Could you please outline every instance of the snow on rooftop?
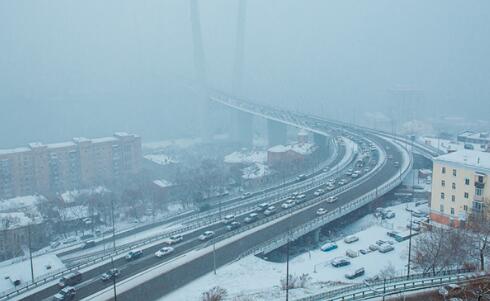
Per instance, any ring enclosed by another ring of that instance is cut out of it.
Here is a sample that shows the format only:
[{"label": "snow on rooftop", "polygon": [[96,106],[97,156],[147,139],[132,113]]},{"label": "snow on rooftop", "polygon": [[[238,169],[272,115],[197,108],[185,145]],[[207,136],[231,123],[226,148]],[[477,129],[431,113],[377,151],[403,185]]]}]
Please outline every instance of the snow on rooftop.
[{"label": "snow on rooftop", "polygon": [[51,149],[58,148],[62,148],[75,146],[77,145],[73,142],[60,142],[62,143],[57,143],[47,144],[46,146]]},{"label": "snow on rooftop", "polygon": [[87,138],[83,137],[76,137],[72,139],[74,140],[73,141],[77,143],[86,142],[90,142],[91,140]]},{"label": "snow on rooftop", "polygon": [[97,143],[114,142],[119,140],[115,137],[101,137],[99,138],[95,138],[91,139],[92,143]]},{"label": "snow on rooftop", "polygon": [[20,148],[6,149],[0,149],[0,155],[6,155],[30,151],[30,149],[26,147],[18,147]]},{"label": "snow on rooftop", "polygon": [[485,169],[490,170],[490,153],[471,150],[462,150],[458,151],[439,156],[434,160],[441,162],[451,163],[461,165],[472,168],[481,168]]},{"label": "snow on rooftop", "polygon": [[83,195],[94,195],[106,193],[111,192],[106,187],[102,186],[96,186],[98,187],[89,188],[78,190],[64,191],[61,195],[62,200],[66,203],[71,203],[75,201],[79,197]]},{"label": "snow on rooftop", "polygon": [[36,224],[42,222],[42,217],[37,212],[37,215],[32,215],[25,212],[0,212],[0,230],[13,229],[26,226],[30,224]]},{"label": "snow on rooftop", "polygon": [[42,144],[44,143],[39,142],[33,142],[28,144],[30,148],[36,148],[45,146]]},{"label": "snow on rooftop", "polygon": [[153,154],[145,155],[144,158],[153,162],[160,165],[165,165],[178,163],[178,161],[174,159],[173,159],[167,155],[162,153],[158,154]]},{"label": "snow on rooftop", "polygon": [[172,183],[164,179],[159,179],[152,182],[154,183],[154,184],[162,188],[164,188],[169,187],[173,185]]},{"label": "snow on rooftop", "polygon": [[181,148],[186,148],[202,142],[202,138],[191,138],[185,139],[186,138],[182,139],[168,140],[149,142],[143,144],[143,148],[150,150],[155,150],[162,149],[173,146]]},{"label": "snow on rooftop", "polygon": [[255,163],[247,167],[242,170],[242,178],[245,179],[255,179],[263,177],[271,173],[268,166],[261,163]]},{"label": "snow on rooftop", "polygon": [[41,200],[45,200],[46,199],[42,196],[34,195],[31,195],[27,196],[22,196],[4,200],[0,200],[0,211],[8,211],[29,207],[35,207]]},{"label": "snow on rooftop", "polygon": [[82,205],[76,205],[78,206],[73,206],[61,208],[60,207],[58,211],[62,220],[65,221],[75,220],[87,217],[91,216],[90,215],[88,206]]},{"label": "snow on rooftop", "polygon": [[277,145],[272,147],[268,149],[269,152],[278,153],[286,152],[290,150],[303,155],[307,155],[312,153],[315,149],[315,148],[314,144],[308,143],[296,143],[298,144],[286,145]]},{"label": "snow on rooftop", "polygon": [[224,161],[226,163],[263,163],[267,161],[267,152],[263,151],[237,151],[225,156]]}]

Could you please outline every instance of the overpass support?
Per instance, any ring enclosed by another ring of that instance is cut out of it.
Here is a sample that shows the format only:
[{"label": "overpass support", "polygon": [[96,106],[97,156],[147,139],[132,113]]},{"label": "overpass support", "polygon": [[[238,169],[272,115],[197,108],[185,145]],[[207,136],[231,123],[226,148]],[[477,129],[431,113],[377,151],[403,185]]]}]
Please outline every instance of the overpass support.
[{"label": "overpass support", "polygon": [[272,120],[267,120],[268,143],[270,147],[271,146],[282,144],[284,144],[283,145],[287,143],[287,127],[285,124]]},{"label": "overpass support", "polygon": [[326,150],[328,145],[328,141],[326,136],[318,134],[319,133],[314,133],[313,136],[314,143],[318,146],[320,150]]},{"label": "overpass support", "polygon": [[235,126],[234,135],[234,140],[238,142],[244,146],[252,146],[253,142],[253,115],[251,114],[240,111],[236,111]]},{"label": "overpass support", "polygon": [[321,228],[319,228],[313,231],[313,240],[315,244],[318,244],[320,241],[320,234]]}]

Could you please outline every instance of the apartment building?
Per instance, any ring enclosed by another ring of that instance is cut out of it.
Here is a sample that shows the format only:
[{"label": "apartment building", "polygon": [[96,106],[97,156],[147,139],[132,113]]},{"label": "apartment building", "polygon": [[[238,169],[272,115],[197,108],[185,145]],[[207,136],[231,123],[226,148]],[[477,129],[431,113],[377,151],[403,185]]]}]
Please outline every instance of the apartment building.
[{"label": "apartment building", "polygon": [[469,214],[482,211],[490,203],[490,190],[486,185],[490,171],[490,153],[468,150],[463,150],[439,156],[434,160],[433,171],[431,205],[431,220],[442,224],[457,226],[466,220]]},{"label": "apartment building", "polygon": [[0,198],[7,198],[38,193],[47,195],[63,191],[104,184],[113,184],[139,172],[141,168],[141,138],[136,135],[125,133],[116,133],[112,136],[92,139],[82,138],[74,138],[72,141],[52,144],[32,143],[25,147],[13,149],[0,150]]}]

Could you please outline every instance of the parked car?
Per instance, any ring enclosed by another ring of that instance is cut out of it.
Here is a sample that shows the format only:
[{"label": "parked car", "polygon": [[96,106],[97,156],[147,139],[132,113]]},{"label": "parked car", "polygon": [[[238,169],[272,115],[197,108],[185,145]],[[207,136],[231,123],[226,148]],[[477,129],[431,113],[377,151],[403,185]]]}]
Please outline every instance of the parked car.
[{"label": "parked car", "polygon": [[103,274],[102,273],[101,280],[104,282],[116,278],[120,275],[120,271],[118,269],[114,268],[115,269],[110,269],[110,270]]},{"label": "parked car", "polygon": [[236,221],[231,222],[229,225],[226,226],[226,227],[228,231],[230,231],[236,229],[240,227],[240,223]]},{"label": "parked car", "polygon": [[363,255],[365,255],[371,252],[371,250],[369,249],[360,249],[359,252]]},{"label": "parked car", "polygon": [[351,236],[349,236],[344,239],[344,242],[348,244],[358,241],[360,239],[357,236],[353,235]]},{"label": "parked car", "polygon": [[183,235],[181,234],[177,234],[175,235],[174,235],[170,237],[169,238],[166,242],[169,246],[170,245],[175,244],[179,242],[183,241]]},{"label": "parked car", "polygon": [[329,197],[326,201],[329,203],[335,203],[333,202],[337,201],[338,197],[336,196],[333,196]]},{"label": "parked car", "polygon": [[333,243],[327,243],[323,245],[320,247],[321,251],[327,252],[338,248],[337,244],[332,242]]},{"label": "parked car", "polygon": [[170,247],[164,247],[162,248],[156,252],[155,251],[155,256],[159,258],[166,256],[174,252],[174,248]]},{"label": "parked car", "polygon": [[444,286],[443,286],[438,289],[438,293],[445,298],[449,297],[453,297],[460,294],[462,291],[462,287],[456,284],[449,284]]},{"label": "parked car", "polygon": [[353,279],[361,276],[365,274],[365,272],[364,268],[360,268],[345,274],[345,277],[348,279]]},{"label": "parked car", "polygon": [[317,215],[323,215],[327,213],[327,210],[323,208],[319,208],[316,212]]},{"label": "parked car", "polygon": [[332,260],[331,265],[334,267],[340,267],[350,265],[350,261],[348,259],[344,258],[336,258]]},{"label": "parked car", "polygon": [[378,249],[380,253],[386,253],[394,250],[394,247],[392,245],[388,244],[384,244],[378,247],[380,248]]},{"label": "parked car", "polygon": [[62,288],[65,287],[69,286],[73,286],[76,284],[80,283],[82,280],[82,275],[80,272],[76,271],[63,276],[59,281],[58,286]]},{"label": "parked car", "polygon": [[277,209],[273,206],[269,206],[264,212],[264,214],[268,216],[268,215],[272,215],[276,210]]},{"label": "parked car", "polygon": [[349,258],[354,258],[359,256],[359,253],[356,251],[349,249],[346,252],[346,256],[351,257]]},{"label": "parked car", "polygon": [[251,223],[257,220],[258,220],[258,214],[256,213],[250,213],[244,220],[245,223]]},{"label": "parked car", "polygon": [[54,295],[53,300],[58,301],[72,300],[75,296],[76,294],[76,290],[75,288],[71,286],[67,286],[59,291],[58,293]]},{"label": "parked car", "polygon": [[284,209],[287,209],[292,207],[296,204],[294,200],[291,199],[286,201],[280,206]]},{"label": "parked car", "polygon": [[95,246],[96,244],[97,243],[93,240],[89,240],[87,241],[83,244],[81,248],[84,249],[90,248]]},{"label": "parked car", "polygon": [[204,241],[209,239],[214,236],[215,233],[212,231],[206,231],[198,237],[202,241]]},{"label": "parked car", "polygon": [[143,251],[141,250],[132,250],[134,251],[130,251],[126,256],[126,260],[129,261],[135,260],[139,258],[143,255]]},{"label": "parked car", "polygon": [[395,217],[395,213],[393,211],[389,210],[387,210],[383,216],[386,219],[391,219]]}]

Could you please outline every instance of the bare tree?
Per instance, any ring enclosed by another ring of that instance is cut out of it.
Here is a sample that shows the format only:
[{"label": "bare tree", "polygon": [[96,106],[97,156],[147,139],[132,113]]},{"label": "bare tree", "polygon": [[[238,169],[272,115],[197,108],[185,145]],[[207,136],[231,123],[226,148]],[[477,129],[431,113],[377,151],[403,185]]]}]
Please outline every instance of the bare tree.
[{"label": "bare tree", "polygon": [[205,291],[202,295],[202,301],[221,301],[225,299],[227,295],[227,293],[226,289],[216,286],[206,292]]},{"label": "bare tree", "polygon": [[468,237],[469,235],[471,246],[471,253],[476,257],[479,262],[480,270],[485,270],[485,260],[486,256],[490,255],[490,224],[489,213],[488,209],[484,209],[482,212],[472,213],[468,219],[466,228],[470,231]]}]

